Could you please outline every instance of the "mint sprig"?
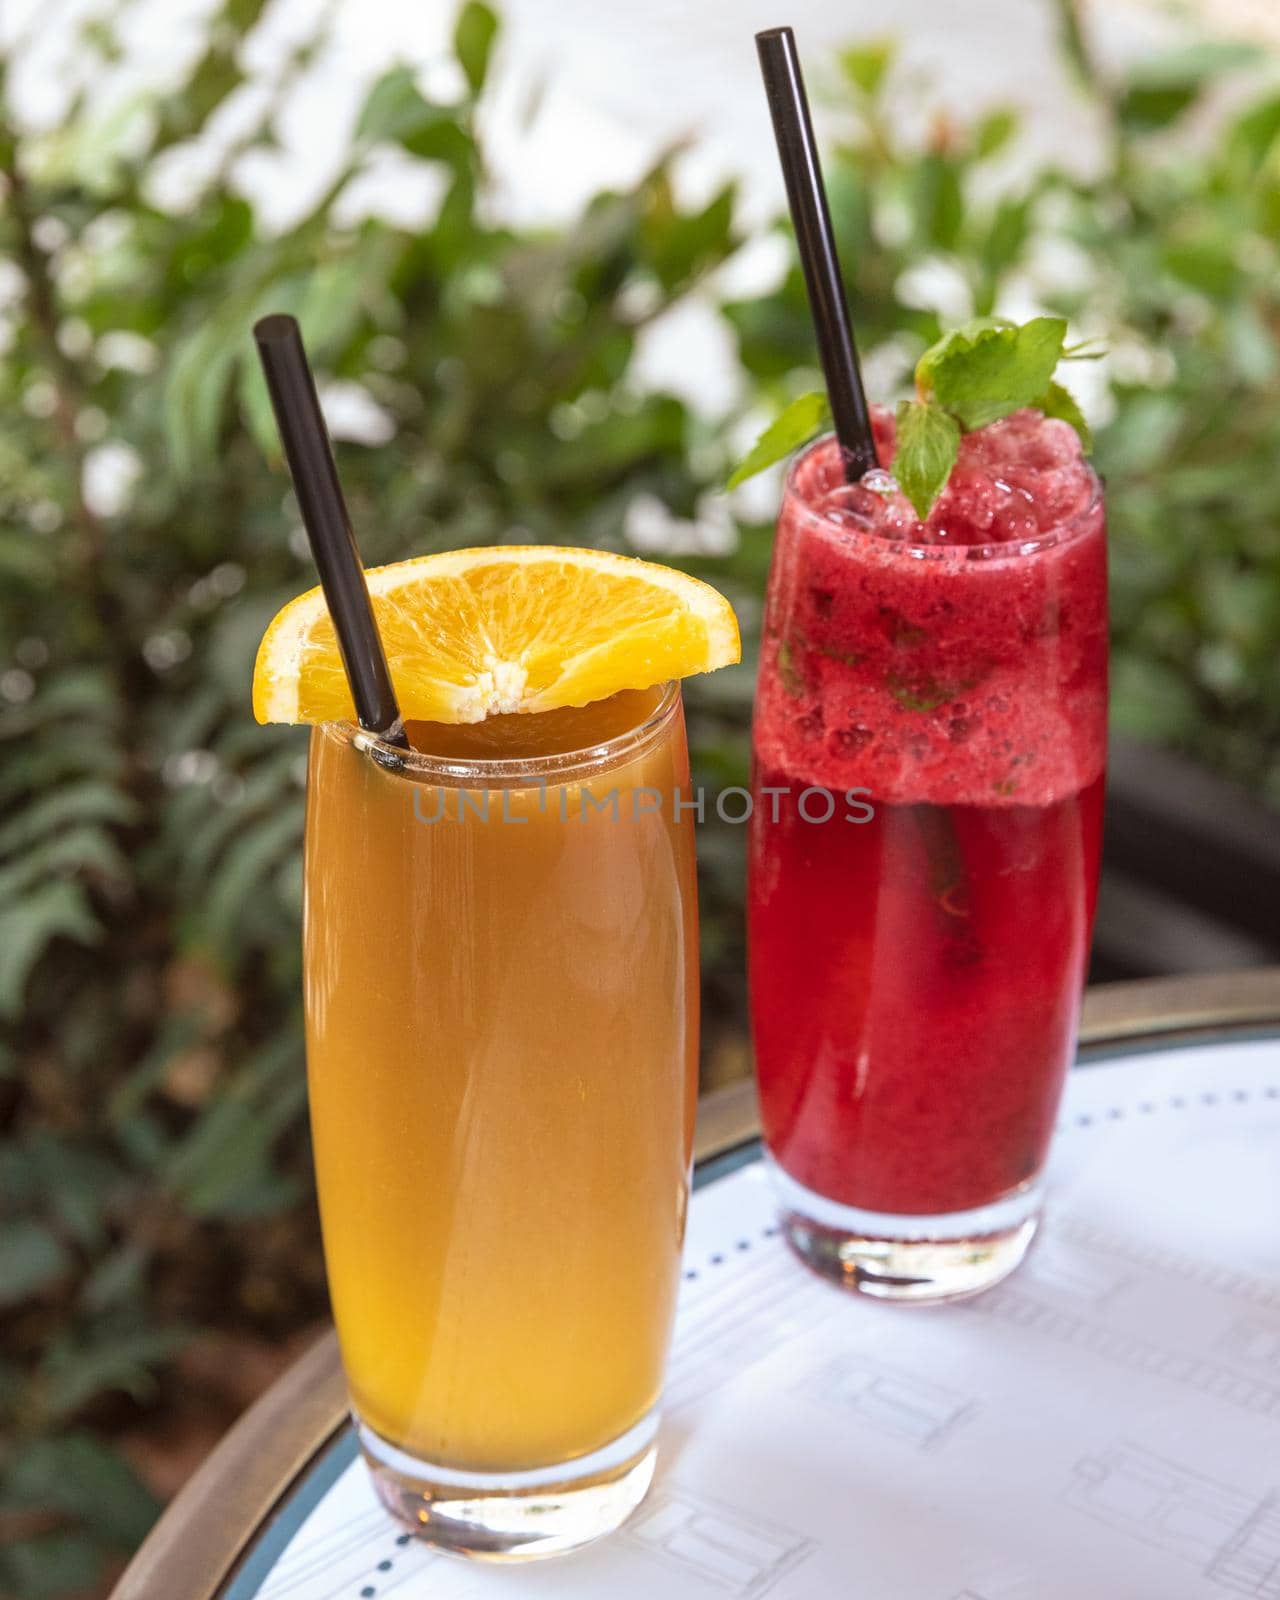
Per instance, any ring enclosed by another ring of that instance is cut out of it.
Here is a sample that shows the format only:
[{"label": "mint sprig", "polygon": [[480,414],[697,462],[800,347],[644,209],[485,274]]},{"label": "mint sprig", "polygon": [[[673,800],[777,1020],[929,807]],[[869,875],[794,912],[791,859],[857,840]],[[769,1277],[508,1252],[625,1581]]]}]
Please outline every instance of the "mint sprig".
[{"label": "mint sprig", "polygon": [[916,390],[922,402],[932,403],[951,414],[965,431],[973,431],[1025,407],[1037,404],[1039,396],[1045,395],[1064,350],[1067,327],[1065,319],[1039,316],[1021,326],[981,318],[945,335],[920,358],[915,371]]},{"label": "mint sprig", "polygon": [[[994,318],[976,319],[948,333],[922,355],[915,369],[916,398],[899,405],[893,473],[920,520],[926,519],[946,485],[958,457],[961,436],[1029,406],[1069,423],[1079,434],[1085,454],[1092,450],[1091,432],[1076,400],[1053,376],[1061,360],[1095,359],[1099,352],[1091,345],[1066,346],[1066,319],[1042,316],[1020,325]],[[814,438],[830,420],[826,395],[815,391],[792,401],[762,436],[728,480],[731,489]]]},{"label": "mint sprig", "polygon": [[821,432],[829,423],[831,415],[828,398],[825,391],[814,391],[802,395],[793,400],[759,437],[750,451],[727,480],[726,488],[731,489],[787,456]]},{"label": "mint sprig", "polygon": [[902,401],[897,410],[897,451],[894,464],[895,475],[902,490],[921,517],[920,504],[931,506],[942,491],[957,460],[961,435],[961,424],[947,411],[938,406],[918,401]]}]

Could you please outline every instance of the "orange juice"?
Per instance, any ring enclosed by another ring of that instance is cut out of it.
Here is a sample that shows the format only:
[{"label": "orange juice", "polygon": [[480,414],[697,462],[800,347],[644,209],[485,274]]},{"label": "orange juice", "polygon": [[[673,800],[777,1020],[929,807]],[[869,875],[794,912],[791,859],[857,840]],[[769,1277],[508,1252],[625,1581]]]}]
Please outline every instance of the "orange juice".
[{"label": "orange juice", "polygon": [[411,724],[407,758],[346,725],[316,726],[311,740],[306,851],[305,969],[308,1074],[319,1197],[332,1302],[355,1411],[367,1430],[410,1458],[466,1474],[520,1473],[591,1455],[651,1416],[659,1395],[678,1282],[696,1091],[698,980],[693,828],[679,687],[625,692],[581,709],[496,717],[472,726]]}]

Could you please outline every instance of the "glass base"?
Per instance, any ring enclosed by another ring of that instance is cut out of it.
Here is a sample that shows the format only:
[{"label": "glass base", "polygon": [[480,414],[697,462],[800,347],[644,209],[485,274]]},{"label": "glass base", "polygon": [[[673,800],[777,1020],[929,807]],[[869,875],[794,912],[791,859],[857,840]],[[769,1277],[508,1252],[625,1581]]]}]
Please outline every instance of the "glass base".
[{"label": "glass base", "polygon": [[1037,1179],[995,1203],[967,1211],[927,1216],[884,1214],[854,1208],[826,1198],[796,1182],[771,1157],[767,1161],[778,1198],[781,1224],[789,1243],[806,1264],[826,1278],[865,1295],[885,1300],[927,1302],[947,1301],[973,1296],[999,1283],[1021,1263],[1036,1232],[1042,1201],[1042,1187]]},{"label": "glass base", "polygon": [[650,1485],[655,1468],[658,1415],[656,1408],[625,1434],[593,1453],[558,1466],[506,1473],[469,1472],[435,1466],[410,1455],[384,1439],[353,1413],[357,1436],[379,1497],[390,1512],[428,1543],[445,1552],[492,1562],[526,1561],[571,1552],[617,1529],[641,1502]]}]

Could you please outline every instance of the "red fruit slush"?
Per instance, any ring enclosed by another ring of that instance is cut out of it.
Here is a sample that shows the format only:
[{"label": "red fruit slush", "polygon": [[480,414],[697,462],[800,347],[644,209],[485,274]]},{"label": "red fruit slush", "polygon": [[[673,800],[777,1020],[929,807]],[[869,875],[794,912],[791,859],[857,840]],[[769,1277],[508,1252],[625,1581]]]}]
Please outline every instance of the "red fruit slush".
[{"label": "red fruit slush", "polygon": [[[1020,1188],[1041,1170],[1073,1046],[1095,905],[1105,761],[1107,633],[1104,511],[1097,483],[1068,425],[1027,410],[965,437],[950,483],[924,524],[884,473],[848,486],[834,440],[819,441],[797,461],[788,480],[770,575],[753,737],[756,799],[751,836],[749,914],[752,1017],[765,1143],[786,1174],[825,1198],[877,1213],[936,1215],[983,1207]],[[893,423],[883,412],[874,418],[881,463],[893,465]],[[805,789],[832,790],[838,803],[827,822],[825,802]]]}]

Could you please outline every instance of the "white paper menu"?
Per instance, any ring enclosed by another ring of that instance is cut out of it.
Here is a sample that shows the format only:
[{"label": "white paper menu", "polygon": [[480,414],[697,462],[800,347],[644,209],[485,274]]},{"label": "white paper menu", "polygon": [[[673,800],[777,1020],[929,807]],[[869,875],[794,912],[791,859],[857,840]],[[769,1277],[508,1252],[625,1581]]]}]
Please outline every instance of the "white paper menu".
[{"label": "white paper menu", "polygon": [[1027,1262],[1006,1284],[966,1304],[940,1308],[880,1306],[829,1286],[798,1265],[776,1234],[766,1177],[756,1162],[695,1195],[656,1483],[644,1505],[619,1534],[573,1557],[516,1568],[484,1567],[441,1556],[407,1537],[376,1504],[359,1461],[350,1462],[253,1590],[261,1600],[511,1600],[601,1600],[1175,1600],[1280,1600],[1280,1041],[1254,1041],[1133,1056],[1073,1073],[1055,1153],[1048,1224]]}]

